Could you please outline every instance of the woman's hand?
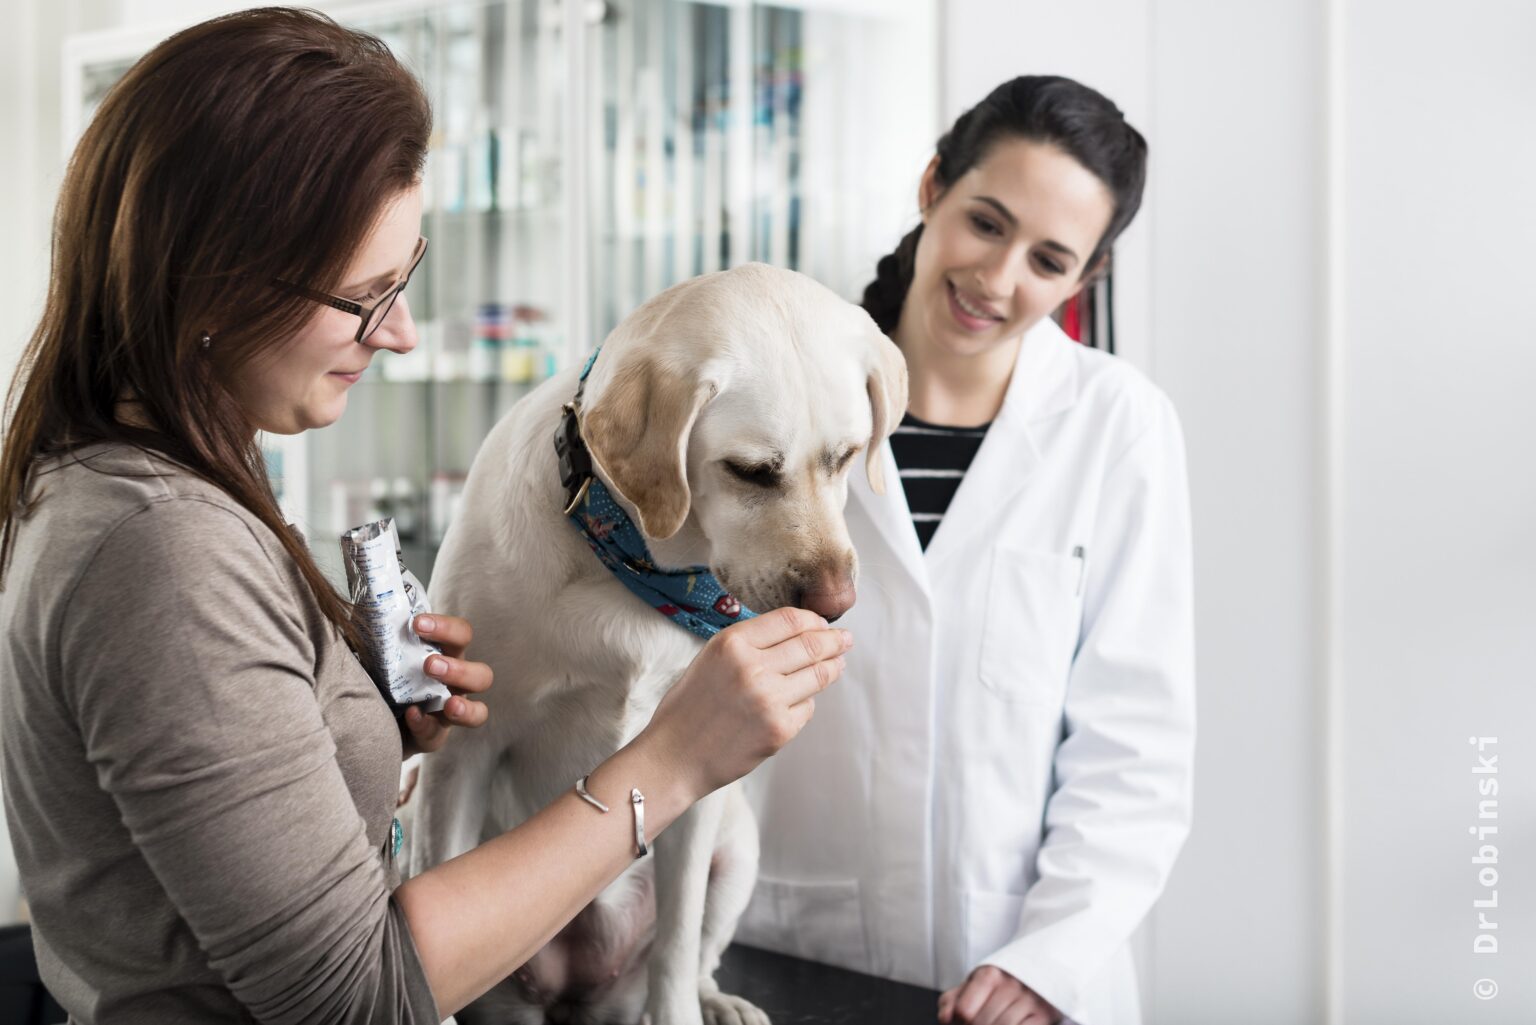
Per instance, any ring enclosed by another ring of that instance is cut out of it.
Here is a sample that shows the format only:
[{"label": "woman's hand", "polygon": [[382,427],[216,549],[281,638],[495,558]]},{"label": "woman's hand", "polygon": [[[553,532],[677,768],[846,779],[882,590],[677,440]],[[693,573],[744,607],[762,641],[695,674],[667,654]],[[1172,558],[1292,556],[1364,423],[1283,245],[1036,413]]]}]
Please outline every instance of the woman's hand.
[{"label": "woman's hand", "polygon": [[830,628],[822,617],[802,609],[781,608],[727,627],[709,641],[661,701],[653,717],[637,741],[648,744],[687,785],[693,801],[742,776],[793,739],[814,714],[814,696],[838,678],[844,667],[843,653],[853,644],[849,632]]},{"label": "woman's hand", "polygon": [[1063,1014],[1015,977],[992,965],[985,965],[972,972],[964,983],[941,994],[938,1007],[938,1021],[943,1025],[1055,1025],[1063,1020]]},{"label": "woman's hand", "polygon": [[454,696],[450,697],[441,711],[424,714],[419,707],[409,707],[404,715],[403,756],[436,751],[442,747],[452,726],[477,727],[485,724],[489,712],[484,704],[464,695],[484,693],[493,683],[492,669],[484,663],[469,661],[463,657],[473,635],[471,625],[462,618],[435,613],[416,616],[413,625],[419,636],[438,645],[443,654],[429,656],[424,664],[427,675],[447,685]]}]

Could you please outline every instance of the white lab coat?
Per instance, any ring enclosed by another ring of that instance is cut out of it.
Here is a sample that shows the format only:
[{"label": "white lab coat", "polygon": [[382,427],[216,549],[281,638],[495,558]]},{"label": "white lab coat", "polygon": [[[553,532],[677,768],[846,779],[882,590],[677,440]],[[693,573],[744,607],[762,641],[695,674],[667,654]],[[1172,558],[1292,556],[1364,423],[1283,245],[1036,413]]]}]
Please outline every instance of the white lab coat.
[{"label": "white lab coat", "polygon": [[1079,1025],[1140,1025],[1140,1007],[1128,940],[1159,894],[1190,828],[1194,706],[1190,529],[1183,438],[1166,395],[1128,364],[1073,343],[1048,319],[1025,336],[1003,405],[926,552],[920,549],[889,447],[885,449],[887,495],[875,496],[861,473],[852,475],[847,521],[861,563],[857,605],[842,621],[856,636],[843,679],[817,700],[816,717],[798,739],[748,778],[747,791],[759,818],[762,854],[758,887],[736,933],[741,942],[933,988],[951,988],[982,964],[994,964],[1032,987]]}]

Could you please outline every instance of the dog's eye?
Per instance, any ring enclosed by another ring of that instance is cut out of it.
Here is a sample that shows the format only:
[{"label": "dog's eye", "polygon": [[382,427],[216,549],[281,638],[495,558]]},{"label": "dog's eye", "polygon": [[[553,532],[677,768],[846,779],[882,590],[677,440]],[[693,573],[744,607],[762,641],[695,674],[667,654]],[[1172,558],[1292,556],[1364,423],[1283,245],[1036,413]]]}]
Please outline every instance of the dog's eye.
[{"label": "dog's eye", "polygon": [[780,482],[780,474],[770,465],[745,466],[726,460],[725,465],[730,473],[740,480],[759,487],[770,488],[778,486]]}]

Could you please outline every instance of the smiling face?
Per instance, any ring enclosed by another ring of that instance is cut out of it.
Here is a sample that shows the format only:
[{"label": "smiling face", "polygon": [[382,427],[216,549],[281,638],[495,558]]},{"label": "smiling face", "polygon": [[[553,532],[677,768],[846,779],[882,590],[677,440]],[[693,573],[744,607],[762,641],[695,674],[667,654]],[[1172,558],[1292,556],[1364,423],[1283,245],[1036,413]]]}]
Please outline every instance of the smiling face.
[{"label": "smiling face", "polygon": [[1020,336],[1081,289],[1089,258],[1113,215],[1113,196],[1103,182],[1055,145],[1014,138],[997,141],[979,162],[942,192],[931,163],[920,188],[924,227],[917,249],[913,276],[895,337],[905,352],[929,346],[959,357],[981,352]]},{"label": "smiling face", "polygon": [[[359,325],[358,316],[315,303],[314,314],[289,345],[239,371],[228,386],[257,429],[282,435],[333,424],[345,409],[348,389],[356,382],[379,348],[404,353],[416,347],[417,333],[403,294],[394,304],[383,323],[362,343],[354,341]],[[408,269],[421,230],[422,192],[417,185],[386,204],[372,233],[357,254],[335,295],[369,306]]]}]

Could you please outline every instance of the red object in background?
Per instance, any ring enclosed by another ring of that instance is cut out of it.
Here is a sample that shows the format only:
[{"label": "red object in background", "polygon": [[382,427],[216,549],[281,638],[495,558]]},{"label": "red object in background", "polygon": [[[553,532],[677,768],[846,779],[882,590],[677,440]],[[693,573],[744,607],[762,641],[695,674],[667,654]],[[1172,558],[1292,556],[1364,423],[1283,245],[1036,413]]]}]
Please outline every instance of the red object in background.
[{"label": "red object in background", "polygon": [[1081,343],[1082,339],[1082,312],[1081,304],[1084,300],[1086,289],[1071,298],[1067,303],[1063,312],[1062,325],[1063,330],[1072,340]]}]

